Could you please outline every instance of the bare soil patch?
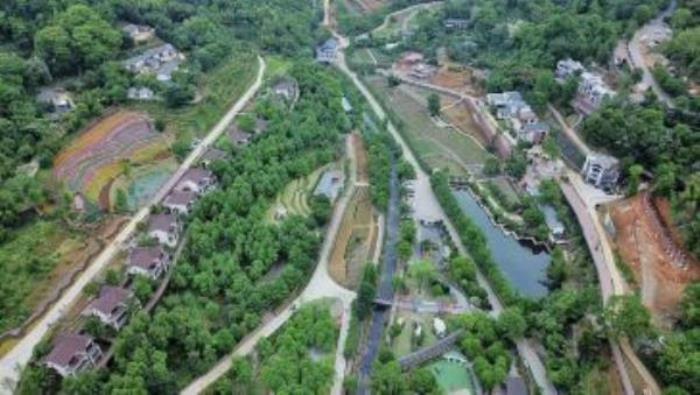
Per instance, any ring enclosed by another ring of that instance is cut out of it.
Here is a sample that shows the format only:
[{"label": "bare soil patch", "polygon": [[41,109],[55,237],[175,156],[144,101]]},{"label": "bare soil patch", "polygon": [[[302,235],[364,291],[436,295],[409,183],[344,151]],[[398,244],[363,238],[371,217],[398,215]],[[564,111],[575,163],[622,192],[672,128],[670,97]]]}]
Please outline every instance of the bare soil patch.
[{"label": "bare soil patch", "polygon": [[[656,324],[663,328],[670,328],[678,315],[678,304],[682,297],[685,288],[688,284],[700,279],[700,265],[690,257],[686,265],[680,266],[674,263],[662,236],[658,229],[658,219],[653,218],[649,210],[645,209],[644,196],[640,194],[632,198],[612,204],[609,208],[610,215],[616,230],[615,242],[621,258],[632,269],[636,282],[640,285],[642,301],[650,310]],[[669,213],[662,202],[660,211]],[[672,228],[668,228],[671,235],[678,232]]]}]

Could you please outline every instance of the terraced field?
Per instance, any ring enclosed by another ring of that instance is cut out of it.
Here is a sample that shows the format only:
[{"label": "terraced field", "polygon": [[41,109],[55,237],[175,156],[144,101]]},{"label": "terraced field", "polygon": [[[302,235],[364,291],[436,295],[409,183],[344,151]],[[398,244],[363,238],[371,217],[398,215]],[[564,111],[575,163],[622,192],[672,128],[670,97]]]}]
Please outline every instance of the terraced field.
[{"label": "terraced field", "polygon": [[282,193],[278,195],[274,203],[267,214],[268,221],[273,222],[277,221],[276,217],[278,212],[284,212],[288,215],[297,215],[308,216],[311,212],[309,204],[309,197],[316,185],[323,171],[331,165],[327,165],[316,170],[306,177],[294,180],[287,185]]},{"label": "terraced field", "polygon": [[55,157],[53,174],[54,178],[74,192],[80,193],[92,203],[99,203],[102,209],[109,209],[109,199],[104,200],[104,196],[109,196],[109,189],[113,181],[121,175],[129,172],[131,167],[147,164],[170,156],[169,149],[170,144],[167,137],[155,131],[149,118],[139,113],[122,111],[109,116],[97,122]]}]

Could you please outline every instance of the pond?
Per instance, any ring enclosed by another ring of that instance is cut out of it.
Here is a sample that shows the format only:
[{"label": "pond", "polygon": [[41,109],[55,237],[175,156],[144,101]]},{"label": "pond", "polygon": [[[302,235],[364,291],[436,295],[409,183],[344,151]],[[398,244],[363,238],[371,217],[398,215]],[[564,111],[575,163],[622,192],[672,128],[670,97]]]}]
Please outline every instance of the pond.
[{"label": "pond", "polygon": [[129,208],[133,210],[141,207],[151,199],[162,185],[166,182],[173,172],[172,166],[156,166],[135,176],[128,188],[128,192],[127,199]]},{"label": "pond", "polygon": [[468,191],[456,190],[454,193],[463,211],[480,227],[486,238],[494,260],[510,283],[523,295],[528,297],[537,298],[544,296],[548,293],[548,289],[543,283],[546,279],[546,269],[550,262],[550,255],[543,249],[535,249],[522,243],[513,237],[505,233],[498,227],[493,224],[484,208],[482,208]]}]

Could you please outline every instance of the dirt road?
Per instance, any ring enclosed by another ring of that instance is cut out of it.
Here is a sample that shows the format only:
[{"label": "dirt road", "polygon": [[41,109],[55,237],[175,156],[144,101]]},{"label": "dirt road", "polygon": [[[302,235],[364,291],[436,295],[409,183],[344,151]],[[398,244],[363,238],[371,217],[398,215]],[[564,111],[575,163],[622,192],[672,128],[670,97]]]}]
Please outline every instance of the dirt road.
[{"label": "dirt road", "polygon": [[[372,30],[371,33],[375,34],[387,28],[392,19],[403,14],[416,12],[423,10],[429,9],[436,6],[442,5],[443,1],[435,1],[433,2],[416,4],[412,6],[395,11],[389,14],[384,18],[383,23]],[[408,22],[416,15],[412,14],[406,19],[402,25],[402,30],[406,30]],[[324,12],[325,18],[330,18],[328,12]],[[329,26],[328,22],[323,24],[326,26]]]},{"label": "dirt road", "polygon": [[570,140],[577,146],[579,150],[583,155],[587,155],[591,153],[590,149],[580,137],[576,131],[567,124],[564,118],[561,114],[552,104],[548,103],[548,108],[550,112],[554,117],[561,127],[563,131]]},{"label": "dirt road", "polygon": [[34,348],[49,330],[54,325],[82,294],[83,289],[122,250],[122,246],[135,234],[137,225],[148,217],[152,206],[160,202],[167,193],[179,180],[182,176],[200,157],[206,150],[225,130],[229,124],[255,94],[261,85],[266,65],[262,58],[258,56],[259,68],[255,82],[236,102],[213,128],[196,148],[187,156],[178,169],[154,197],[150,203],[137,212],[119,233],[103,250],[87,268],[64,293],[54,305],[8,353],[0,361],[0,393],[11,393],[19,379],[21,371],[30,359]]}]

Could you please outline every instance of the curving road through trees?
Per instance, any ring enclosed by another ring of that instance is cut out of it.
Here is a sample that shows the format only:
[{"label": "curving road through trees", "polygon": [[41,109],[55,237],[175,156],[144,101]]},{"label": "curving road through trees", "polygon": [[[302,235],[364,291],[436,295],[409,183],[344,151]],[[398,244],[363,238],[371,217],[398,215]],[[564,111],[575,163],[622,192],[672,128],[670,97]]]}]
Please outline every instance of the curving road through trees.
[{"label": "curving road through trees", "polygon": [[21,372],[31,358],[34,349],[55,323],[59,321],[82,294],[84,287],[92,281],[112,260],[122,249],[125,244],[136,232],[138,224],[147,218],[151,211],[151,207],[159,203],[190,167],[194,165],[210,145],[214,143],[260,88],[266,67],[266,63],[262,57],[258,56],[259,67],[255,81],[244,94],[234,104],[211,130],[197,147],[190,153],[171,177],[159,190],[150,202],[136,213],[126,225],[64,293],[41,319],[37,321],[15,346],[0,361],[0,394],[11,393],[19,380]]}]

